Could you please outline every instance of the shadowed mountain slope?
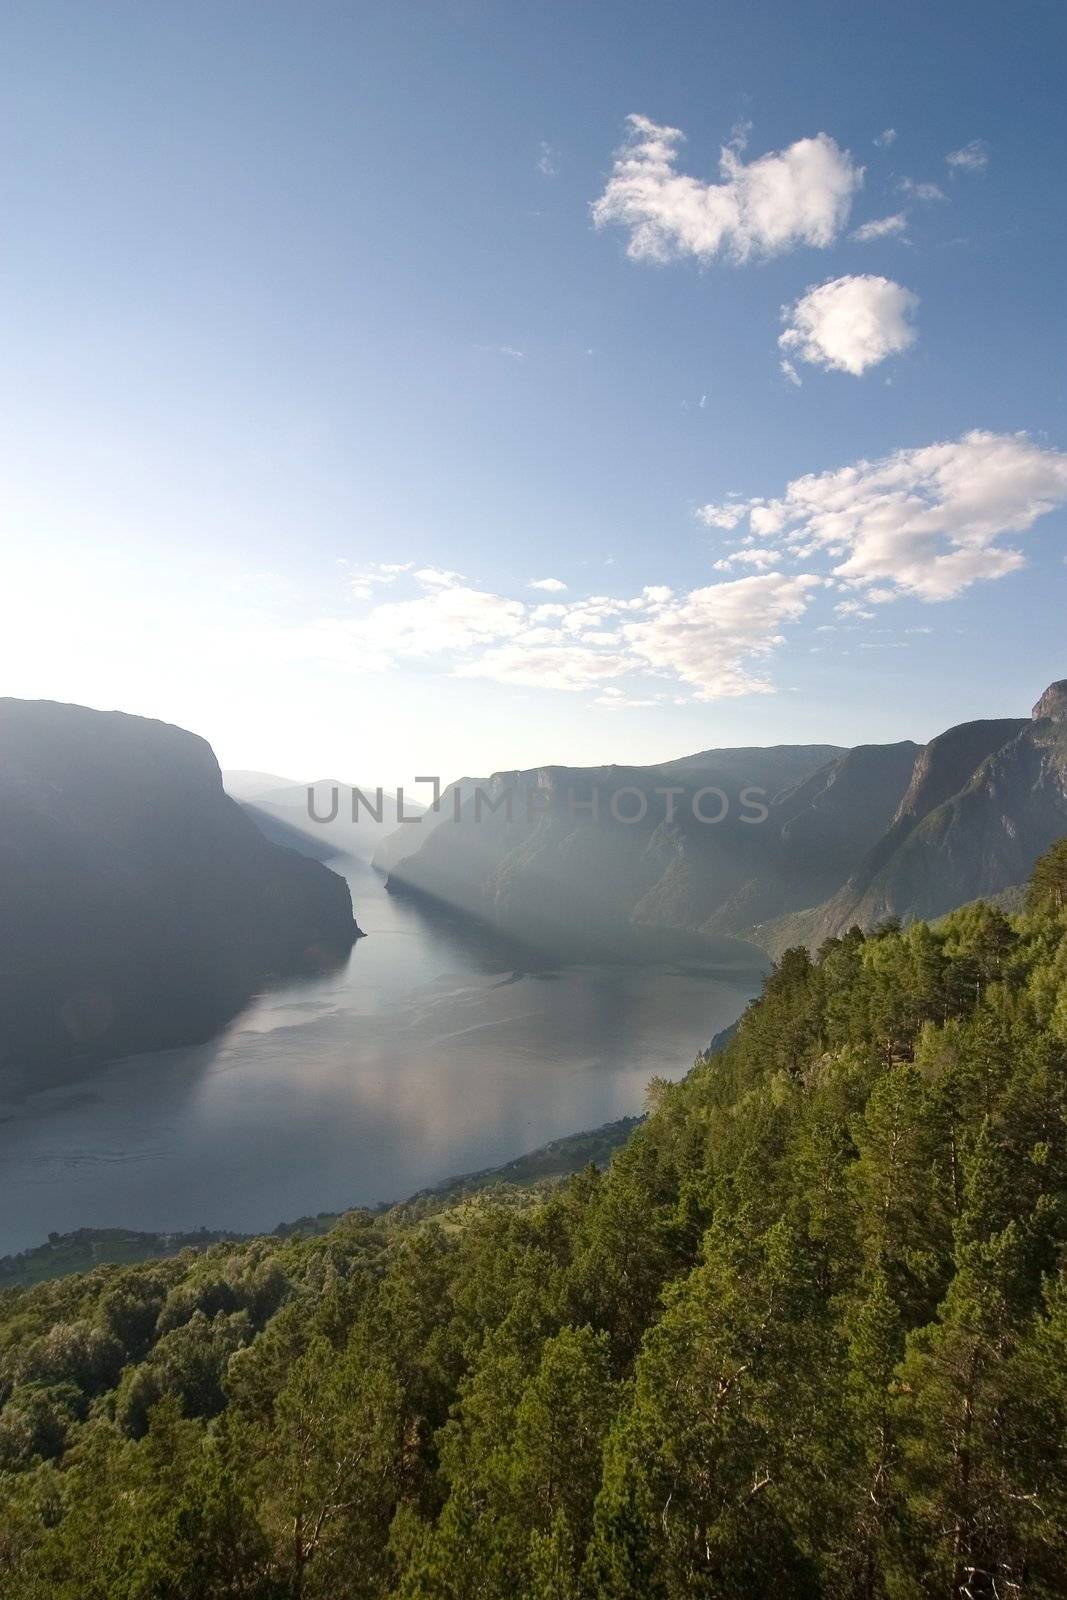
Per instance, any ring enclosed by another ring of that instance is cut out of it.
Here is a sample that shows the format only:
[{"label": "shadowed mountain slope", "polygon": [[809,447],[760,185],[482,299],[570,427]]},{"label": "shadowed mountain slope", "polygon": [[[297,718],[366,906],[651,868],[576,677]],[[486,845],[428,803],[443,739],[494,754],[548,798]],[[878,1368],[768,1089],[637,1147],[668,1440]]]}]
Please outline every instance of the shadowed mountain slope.
[{"label": "shadowed mountain slope", "polygon": [[316,862],[268,842],[225,792],[212,750],[202,738],[158,721],[70,705],[5,699],[0,708],[0,1062],[107,1056],[195,1041],[212,1033],[270,974],[320,970],[346,956],[356,932],[346,882]]},{"label": "shadowed mountain slope", "polygon": [[[266,837],[322,861],[345,856],[368,861],[382,843],[396,832],[410,833],[413,823],[399,824],[395,790],[370,784],[352,785],[330,777],[307,783],[283,780],[258,790],[250,781],[256,774],[223,772],[223,785],[243,806]],[[404,794],[403,809],[405,818],[421,816],[425,805],[413,794]]]},{"label": "shadowed mountain slope", "polygon": [[655,938],[680,942],[743,938],[777,954],[784,941],[817,943],[854,923],[868,929],[887,917],[932,917],[984,895],[1000,894],[1025,880],[1035,860],[1067,826],[1067,680],[1047,689],[1029,719],[982,720],[953,727],[924,746],[907,741],[840,751],[828,746],[713,751],[647,768],[543,768],[494,775],[478,816],[476,796],[466,797],[458,823],[447,817],[391,864],[390,885],[432,896],[551,950],[569,950],[576,940],[600,954]]},{"label": "shadowed mountain slope", "polygon": [[581,948],[601,955],[648,947],[650,939],[680,950],[710,940],[730,940],[761,917],[806,905],[834,891],[892,818],[909,778],[917,746],[844,752],[819,765],[826,747],[761,751],[705,752],[692,760],[652,767],[544,768],[497,774],[461,806],[458,823],[449,815],[390,871],[390,887],[413,890],[458,907],[536,945],[560,952]]},{"label": "shadowed mountain slope", "polygon": [[914,776],[893,824],[841,890],[825,905],[812,930],[816,940],[841,932],[853,923],[867,928],[888,917],[933,918],[971,900],[1000,893],[1026,880],[1034,863],[1067,828],[1067,681],[1052,685],[1038,701],[1031,719],[977,722],[961,725],[932,741],[917,761]]}]

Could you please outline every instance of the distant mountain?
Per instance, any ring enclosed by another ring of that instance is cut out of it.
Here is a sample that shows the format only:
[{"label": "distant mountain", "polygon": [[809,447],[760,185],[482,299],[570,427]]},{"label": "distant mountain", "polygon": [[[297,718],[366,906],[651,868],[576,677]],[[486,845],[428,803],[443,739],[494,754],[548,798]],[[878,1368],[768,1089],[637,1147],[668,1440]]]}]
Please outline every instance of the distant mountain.
[{"label": "distant mountain", "polygon": [[[776,954],[789,942],[814,943],[855,923],[868,928],[887,917],[932,917],[983,895],[999,895],[1025,881],[1035,860],[1067,827],[1067,686],[1066,682],[1051,686],[1028,719],[1003,719],[962,724],[923,746],[909,742],[842,750],[832,746],[782,746],[769,749],[712,750],[649,768],[545,768],[493,775],[478,819],[474,795],[465,796],[459,825],[438,824],[391,864],[389,887],[434,897],[549,949],[570,950],[576,943],[603,955],[651,940],[682,949],[686,940],[745,939]],[[764,810],[758,821],[751,807],[754,789]],[[612,796],[632,792],[614,807]]]},{"label": "distant mountain", "polygon": [[[265,836],[321,861],[348,856],[368,862],[385,839],[399,828],[395,789],[383,787],[379,806],[378,786],[367,783],[352,785],[330,777],[309,783],[286,779],[268,780],[263,787],[254,786],[255,773],[223,771],[225,790],[238,800]],[[404,796],[404,817],[421,816],[426,808],[413,792]],[[402,824],[405,834],[416,824]]]},{"label": "distant mountain", "polygon": [[[407,822],[397,826],[377,844],[371,859],[375,868],[388,874],[419,849],[432,831],[443,823],[452,822],[462,813],[462,807],[479,785],[485,786],[487,779],[464,777],[449,784],[442,792],[439,807],[423,810],[418,822]],[[414,811],[405,801],[405,813],[409,815]]]},{"label": "distant mountain", "polygon": [[[613,767],[596,769],[546,768],[485,778],[464,777],[450,784],[443,792],[438,809],[425,811],[420,825],[404,824],[386,836],[373,853],[372,864],[381,871],[394,874],[394,888],[410,882],[401,865],[421,851],[437,828],[450,823],[434,852],[441,871],[452,875],[452,867],[444,862],[453,845],[458,861],[470,842],[454,833],[457,826],[466,827],[473,815],[473,796],[478,787],[485,791],[511,781],[525,788],[537,786],[543,775],[557,775],[560,783],[598,784],[606,796],[619,781],[613,775],[627,771],[636,774],[650,800],[653,822],[658,804],[661,814],[666,808],[654,798],[654,789],[679,784],[689,792],[708,784],[727,785],[736,793],[747,784],[760,788],[768,799],[812,773],[843,751],[833,745],[711,749],[652,767],[627,769]],[[486,915],[485,896],[472,883],[452,885],[450,892],[477,915]],[[472,870],[477,878],[483,862],[476,842]],[[445,894],[426,886],[437,898],[450,898]],[[422,866],[409,879],[413,888]]]},{"label": "distant mountain", "polygon": [[193,734],[157,721],[70,705],[0,699],[0,1065],[34,1060],[108,1056],[204,1039],[235,1012],[259,983],[273,974],[321,970],[345,958],[357,933],[346,882],[314,861],[268,842],[225,791],[209,744]]},{"label": "distant mountain", "polygon": [[634,909],[635,921],[648,925],[692,926],[703,934],[748,935],[753,924],[812,904],[833,893],[887,827],[909,779],[919,747],[907,742],[888,746],[861,746],[838,754],[812,774],[769,801],[766,821],[749,825],[730,815],[719,825],[708,825],[683,806],[674,825],[660,827],[653,843],[666,867],[662,877]]},{"label": "distant mountain", "polygon": [[240,801],[281,789],[297,787],[297,780],[274,774],[251,770],[237,769],[225,769],[222,774],[225,791],[233,798]]},{"label": "distant mountain", "polygon": [[836,758],[848,753],[841,747],[828,745],[788,745],[711,749],[661,764],[657,770],[670,774],[709,772],[747,784],[762,786],[773,796],[786,787],[791,787]]},{"label": "distant mountain", "polygon": [[[390,870],[389,886],[442,900],[532,943],[557,952],[608,955],[638,953],[651,947],[679,951],[727,940],[757,919],[764,902],[752,886],[768,869],[768,830],[754,821],[774,808],[774,798],[825,766],[827,746],[713,751],[656,767],[542,768],[498,774],[462,798],[460,821],[443,805],[441,819]],[[794,888],[795,902],[778,895],[769,903],[777,914],[786,904],[809,904],[814,893],[827,893],[841,882],[842,865],[812,876],[810,852],[803,853],[806,873]],[[718,822],[699,819],[713,817],[725,801],[727,814]],[[877,829],[861,838],[864,849],[877,837]],[[862,853],[857,847],[845,868]]]},{"label": "distant mountain", "polygon": [[241,810],[267,839],[273,843],[295,851],[314,860],[325,862],[345,857],[346,853],[333,835],[327,835],[325,831],[316,838],[274,811],[265,809],[250,801],[238,801]]},{"label": "distant mountain", "polygon": [[857,923],[867,928],[888,917],[930,919],[978,897],[998,894],[1026,881],[1037,858],[1067,830],[1067,679],[1050,686],[1035,706],[1030,719],[977,722],[957,726],[929,743],[916,762],[912,780],[889,829],[816,919],[811,937],[817,941]]}]

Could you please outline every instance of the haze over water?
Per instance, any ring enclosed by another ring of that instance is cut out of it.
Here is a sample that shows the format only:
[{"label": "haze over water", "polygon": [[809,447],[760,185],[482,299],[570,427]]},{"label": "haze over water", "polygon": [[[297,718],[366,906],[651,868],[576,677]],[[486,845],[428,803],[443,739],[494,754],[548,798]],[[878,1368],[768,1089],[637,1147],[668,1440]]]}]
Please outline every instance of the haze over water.
[{"label": "haze over water", "polygon": [[713,1035],[735,1019],[754,990],[750,973],[734,975],[694,963],[524,968],[512,948],[485,932],[386,894],[378,874],[352,863],[350,881],[359,922],[366,932],[343,971],[320,980],[292,983],[258,997],[218,1038],[201,1046],[138,1056],[83,1071],[0,1073],[0,1254],[43,1242],[48,1233],[96,1225],[179,1232],[199,1226],[258,1232],[299,1216],[398,1199],[452,1175],[498,1164],[560,1136],[639,1112],[650,1076],[682,1077]]}]

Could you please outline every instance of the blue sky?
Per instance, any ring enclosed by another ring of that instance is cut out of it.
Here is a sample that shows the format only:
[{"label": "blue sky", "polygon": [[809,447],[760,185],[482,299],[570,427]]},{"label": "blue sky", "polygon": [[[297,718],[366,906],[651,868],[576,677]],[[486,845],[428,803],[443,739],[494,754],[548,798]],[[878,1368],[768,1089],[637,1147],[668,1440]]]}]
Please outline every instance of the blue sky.
[{"label": "blue sky", "polygon": [[486,4],[36,4],[9,4],[0,26],[0,331],[3,352],[0,655],[3,692],[114,706],[179,722],[209,736],[224,764],[365,781],[543,763],[656,760],[715,744],[922,738],[966,717],[1023,713],[1049,679],[1067,674],[1063,9],[1050,5]]}]

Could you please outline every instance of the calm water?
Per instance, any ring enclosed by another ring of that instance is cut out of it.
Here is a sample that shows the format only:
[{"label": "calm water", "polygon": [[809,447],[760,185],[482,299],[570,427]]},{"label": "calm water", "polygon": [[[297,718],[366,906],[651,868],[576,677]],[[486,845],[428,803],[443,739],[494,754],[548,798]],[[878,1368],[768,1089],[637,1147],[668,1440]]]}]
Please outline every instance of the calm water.
[{"label": "calm water", "polygon": [[638,1112],[649,1076],[682,1077],[710,1037],[737,1017],[754,988],[748,975],[733,980],[693,965],[528,969],[492,937],[388,896],[371,870],[353,866],[350,877],[358,918],[366,932],[344,972],[261,995],[216,1039],[207,1045],[133,1057],[71,1077],[0,1075],[0,1254],[42,1242],[50,1230],[119,1225],[160,1232],[205,1226],[255,1231],[307,1214],[396,1199],[451,1175],[503,1162],[561,1135]]}]

